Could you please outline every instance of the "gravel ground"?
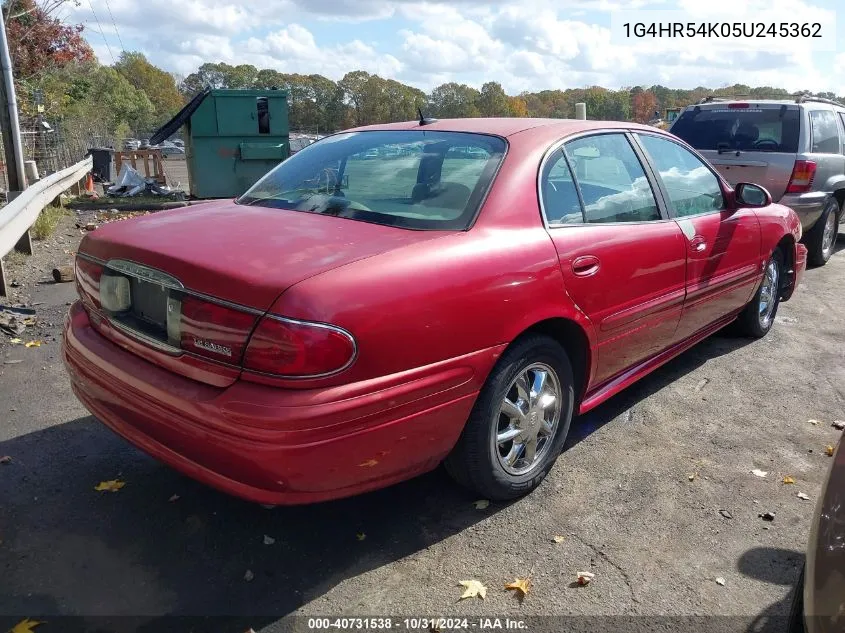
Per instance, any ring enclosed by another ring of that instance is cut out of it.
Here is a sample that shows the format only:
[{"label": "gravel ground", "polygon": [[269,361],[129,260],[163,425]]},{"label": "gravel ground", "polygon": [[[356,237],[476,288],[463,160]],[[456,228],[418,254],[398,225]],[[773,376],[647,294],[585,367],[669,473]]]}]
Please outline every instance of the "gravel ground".
[{"label": "gravel ground", "polygon": [[[11,264],[9,278],[20,283],[12,300],[35,305],[40,323],[21,338],[44,340],[42,347],[25,348],[0,337],[0,452],[13,460],[0,468],[0,615],[0,631],[26,616],[48,621],[36,633],[73,629],[56,616],[144,616],[140,623],[86,625],[78,630],[168,631],[164,615],[235,617],[203,620],[210,631],[278,630],[283,615],[504,616],[742,616],[735,621],[754,630],[777,630],[789,608],[793,586],[799,574],[816,499],[830,462],[823,449],[840,438],[831,421],[845,418],[845,368],[841,339],[845,324],[845,252],[839,252],[826,267],[809,271],[793,300],[781,306],[773,332],[758,342],[717,334],[574,423],[565,453],[542,486],[525,499],[480,509],[440,471],[382,491],[347,500],[304,507],[268,510],[225,496],[185,478],[139,452],[92,419],[71,394],[59,354],[60,324],[74,293],[73,284],[40,283],[80,236],[70,217],[49,244],[36,243],[36,255],[23,264]],[[473,579],[487,585],[486,599],[460,600],[459,581]],[[533,588],[521,602],[503,584],[530,576]],[[118,493],[94,492],[97,482],[118,478],[127,483]],[[580,570],[596,574],[588,587],[573,584]],[[641,617],[628,621],[653,625],[657,620]],[[772,523],[758,517],[763,512],[775,513]],[[751,474],[753,468],[769,472],[764,479]],[[171,630],[200,630],[184,623]]]}]

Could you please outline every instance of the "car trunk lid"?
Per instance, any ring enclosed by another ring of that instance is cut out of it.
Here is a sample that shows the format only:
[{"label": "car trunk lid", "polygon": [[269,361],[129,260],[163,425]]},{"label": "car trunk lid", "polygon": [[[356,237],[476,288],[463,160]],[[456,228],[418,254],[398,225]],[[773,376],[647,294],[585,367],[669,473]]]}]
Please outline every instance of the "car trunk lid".
[{"label": "car trunk lid", "polygon": [[699,151],[732,186],[742,182],[754,183],[765,187],[776,201],[784,194],[789,181],[796,158],[796,154],[768,152],[738,152],[721,152],[710,150]]}]

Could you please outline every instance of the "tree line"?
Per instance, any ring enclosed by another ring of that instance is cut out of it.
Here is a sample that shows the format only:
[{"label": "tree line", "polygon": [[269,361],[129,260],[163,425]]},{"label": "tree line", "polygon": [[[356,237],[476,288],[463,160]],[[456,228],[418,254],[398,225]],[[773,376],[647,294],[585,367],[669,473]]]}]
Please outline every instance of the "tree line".
[{"label": "tree line", "polygon": [[[697,102],[708,95],[746,95],[750,97],[790,97],[789,91],[769,86],[753,87],[739,84],[717,88],[675,89],[659,85],[625,87],[615,90],[597,86],[507,94],[500,83],[490,80],[478,88],[454,81],[437,86],[428,93],[404,83],[359,70],[350,71],[337,81],[318,74],[290,74],[245,64],[205,63],[181,79],[154,65],[140,52],[122,52],[107,65],[97,62],[80,26],[67,25],[56,17],[57,9],[70,0],[6,0],[3,5],[23,125],[35,127],[38,119],[85,138],[119,139],[151,132],[174,115],[192,96],[204,88],[255,89],[287,89],[291,131],[331,132],[353,126],[416,119],[420,109],[428,116],[447,118],[504,116],[574,118],[576,102],[586,102],[588,119],[649,121],[655,113]],[[817,96],[836,98],[833,93],[822,93]]]}]

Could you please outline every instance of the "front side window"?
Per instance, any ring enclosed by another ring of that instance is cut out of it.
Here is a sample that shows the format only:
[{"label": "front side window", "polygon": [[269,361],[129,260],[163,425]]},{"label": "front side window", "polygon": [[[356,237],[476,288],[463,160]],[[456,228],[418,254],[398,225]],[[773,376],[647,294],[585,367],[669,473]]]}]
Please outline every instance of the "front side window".
[{"label": "front side window", "polygon": [[585,218],[588,223],[627,222],[639,222],[659,220],[660,215],[654,195],[641,164],[624,134],[601,134],[577,139],[566,143],[564,147],[575,172],[575,176],[583,198]]},{"label": "front side window", "polygon": [[812,141],[812,147],[811,152],[816,153],[839,153],[839,133],[835,115],[832,111],[826,110],[811,110],[809,113],[811,125]]},{"label": "front side window", "polygon": [[547,221],[551,225],[583,223],[583,216],[580,201],[570,170],[562,150],[557,150],[546,162],[541,178],[540,192]]},{"label": "front side window", "polygon": [[722,190],[718,179],[708,167],[696,156],[680,145],[670,140],[650,135],[639,135],[639,139],[647,152],[663,183],[677,218],[722,210],[725,206]]},{"label": "front side window", "polygon": [[410,229],[465,230],[472,222],[504,156],[506,144],[502,138],[478,134],[417,130],[350,132],[328,137],[301,150],[271,171],[238,199],[238,204],[268,207],[329,215]]}]

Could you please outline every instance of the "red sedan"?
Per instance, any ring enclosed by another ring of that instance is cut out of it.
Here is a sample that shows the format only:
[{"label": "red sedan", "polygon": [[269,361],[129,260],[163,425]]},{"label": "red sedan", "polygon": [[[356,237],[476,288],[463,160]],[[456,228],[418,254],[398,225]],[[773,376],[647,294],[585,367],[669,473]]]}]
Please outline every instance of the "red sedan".
[{"label": "red sedan", "polygon": [[568,120],[472,119],[404,123],[361,128],[321,139],[278,166],[236,201],[218,201],[103,226],[84,238],[75,262],[80,300],[71,307],[64,334],[64,357],[76,395],[97,418],[138,447],[188,475],[234,495],[267,504],[305,503],[362,493],[432,470],[443,462],[459,482],[488,499],[514,498],[536,487],[562,450],[573,415],[590,409],[735,319],[748,335],[760,338],[772,327],[779,302],[790,298],[806,266],[799,219],[755,184],[730,187],[692,148],[666,132],[634,124]]}]

